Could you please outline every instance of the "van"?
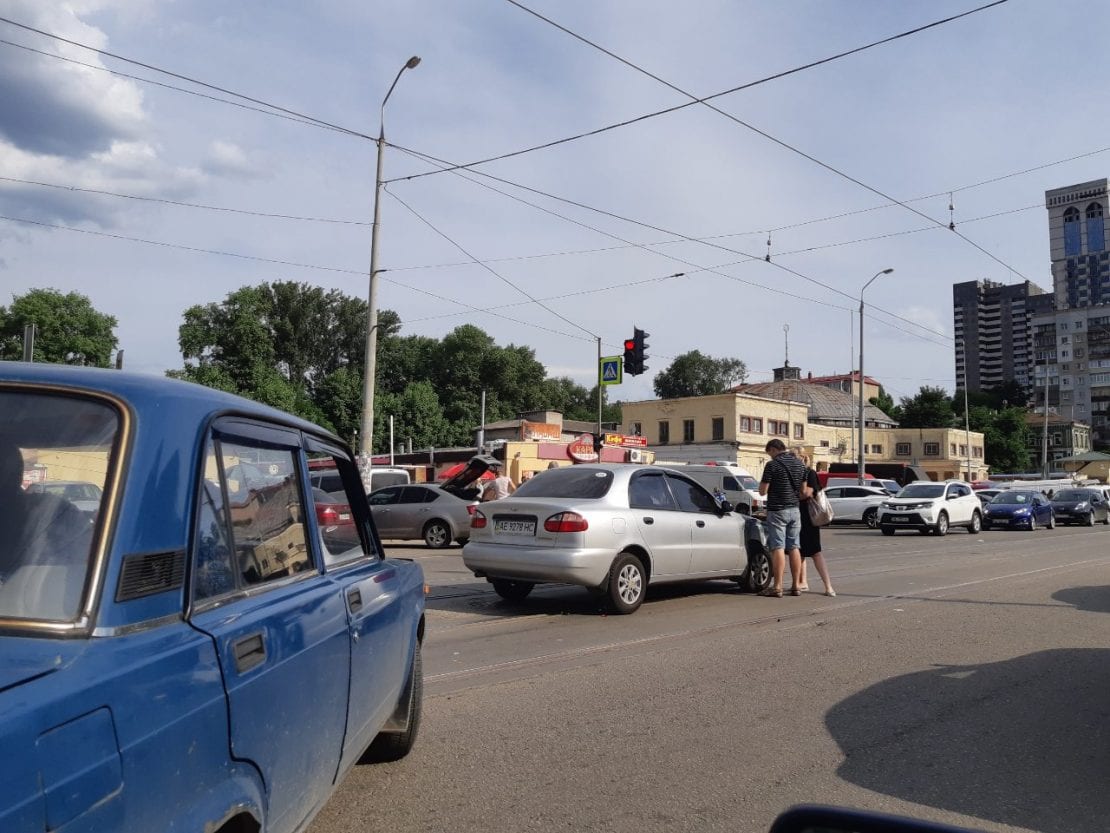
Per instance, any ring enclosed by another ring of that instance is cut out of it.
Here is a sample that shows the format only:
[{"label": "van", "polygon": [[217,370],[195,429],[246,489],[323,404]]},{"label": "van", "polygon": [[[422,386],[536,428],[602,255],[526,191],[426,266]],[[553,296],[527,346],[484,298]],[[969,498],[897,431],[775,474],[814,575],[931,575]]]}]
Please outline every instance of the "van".
[{"label": "van", "polygon": [[[730,466],[711,464],[688,464],[667,466],[681,473],[685,474],[704,486],[710,491],[723,493],[726,499],[733,504],[735,511],[741,514],[749,515],[763,506],[763,499],[758,493],[758,483],[743,469],[737,466]],[[748,486],[754,486],[755,490],[754,496]]]},{"label": "van", "polygon": [[[398,485],[407,485],[412,481],[407,469],[390,467],[375,467],[371,469],[367,494],[387,486]],[[318,488],[327,493],[342,492],[343,488],[340,476],[336,468],[316,468],[309,471],[310,483],[314,488]],[[364,486],[367,484],[364,478]]]}]

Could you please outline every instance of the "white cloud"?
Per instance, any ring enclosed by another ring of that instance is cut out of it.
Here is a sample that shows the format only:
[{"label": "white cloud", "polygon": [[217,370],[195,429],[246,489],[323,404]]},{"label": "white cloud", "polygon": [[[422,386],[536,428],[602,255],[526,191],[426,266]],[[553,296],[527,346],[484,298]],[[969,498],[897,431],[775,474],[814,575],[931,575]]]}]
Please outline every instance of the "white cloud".
[{"label": "white cloud", "polygon": [[260,162],[251,158],[238,145],[227,141],[217,140],[212,142],[202,162],[202,167],[205,172],[215,176],[242,179],[254,179],[263,176],[264,168]]}]

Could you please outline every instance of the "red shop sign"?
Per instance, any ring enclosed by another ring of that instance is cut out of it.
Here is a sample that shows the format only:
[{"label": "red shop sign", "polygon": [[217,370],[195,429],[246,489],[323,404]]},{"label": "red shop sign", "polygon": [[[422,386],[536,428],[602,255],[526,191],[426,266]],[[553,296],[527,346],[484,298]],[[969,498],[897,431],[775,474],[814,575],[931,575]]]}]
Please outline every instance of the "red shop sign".
[{"label": "red shop sign", "polygon": [[594,450],[592,434],[587,433],[581,435],[575,440],[567,445],[567,456],[574,461],[584,463],[597,462],[599,458],[598,453]]}]

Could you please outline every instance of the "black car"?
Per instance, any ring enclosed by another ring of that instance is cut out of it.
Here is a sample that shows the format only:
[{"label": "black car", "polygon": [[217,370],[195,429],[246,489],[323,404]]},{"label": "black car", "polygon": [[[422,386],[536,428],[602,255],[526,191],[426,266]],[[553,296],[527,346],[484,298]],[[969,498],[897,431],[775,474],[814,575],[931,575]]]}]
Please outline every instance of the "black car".
[{"label": "black car", "polygon": [[1110,507],[1100,490],[1091,488],[1064,488],[1054,494],[1051,501],[1056,519],[1059,523],[1080,524],[1092,526],[1098,521],[1110,525]]}]

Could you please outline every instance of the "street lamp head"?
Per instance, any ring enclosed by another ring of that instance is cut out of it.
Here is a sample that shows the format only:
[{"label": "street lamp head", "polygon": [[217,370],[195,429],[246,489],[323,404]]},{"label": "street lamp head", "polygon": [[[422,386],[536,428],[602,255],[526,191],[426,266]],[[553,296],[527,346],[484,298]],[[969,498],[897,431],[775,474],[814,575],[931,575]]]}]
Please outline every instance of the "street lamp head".
[{"label": "street lamp head", "polygon": [[418,56],[413,55],[406,63],[405,66],[408,69],[413,69],[420,64],[421,60],[422,59]]},{"label": "street lamp head", "polygon": [[892,268],[889,268],[882,270],[881,274],[888,274],[886,275],[893,273],[894,269]]}]

